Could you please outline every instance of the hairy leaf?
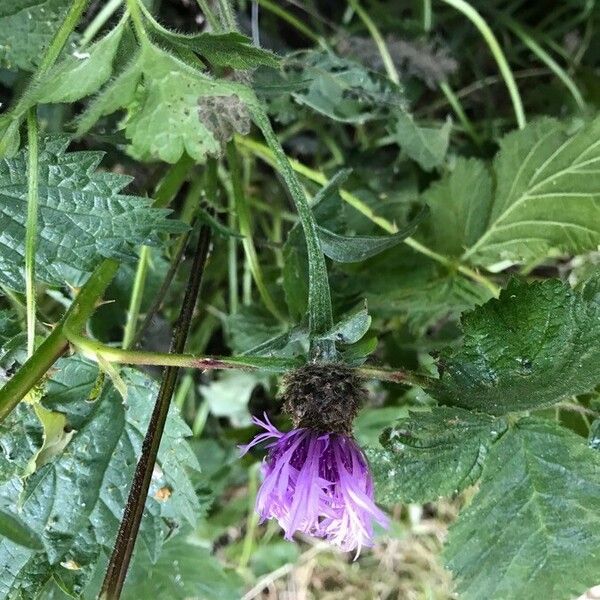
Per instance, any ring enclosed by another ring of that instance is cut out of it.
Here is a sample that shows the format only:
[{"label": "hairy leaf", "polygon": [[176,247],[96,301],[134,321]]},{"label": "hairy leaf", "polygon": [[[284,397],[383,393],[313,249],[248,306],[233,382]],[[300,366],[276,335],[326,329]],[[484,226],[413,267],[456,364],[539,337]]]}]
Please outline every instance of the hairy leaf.
[{"label": "hairy leaf", "polygon": [[231,139],[234,133],[248,133],[250,126],[250,114],[246,105],[255,101],[250,89],[238,83],[213,79],[157,47],[146,44],[117,78],[103,89],[79,119],[78,135],[83,134],[102,116],[123,108],[127,108],[128,114],[124,122],[125,134],[130,141],[130,154],[141,160],[161,160],[171,163],[177,162],[184,152],[202,163],[209,156],[219,156],[222,151],[222,145]]},{"label": "hairy leaf", "polygon": [[485,232],[464,254],[464,258],[485,266],[492,266],[496,263],[534,261],[552,254],[576,254],[596,249],[600,241],[600,143],[600,117],[582,126],[575,134],[569,134],[562,123],[547,118],[533,123],[522,130],[507,135],[500,143],[500,151],[494,164],[498,184]]},{"label": "hairy leaf", "polygon": [[10,69],[21,69],[29,71],[34,71],[63,19],[71,3],[67,0],[6,0],[0,4],[0,66]]},{"label": "hairy leaf", "polygon": [[[73,285],[80,285],[103,257],[134,258],[136,245],[158,243],[158,232],[174,232],[183,230],[183,224],[166,219],[169,211],[151,208],[148,199],[118,193],[130,182],[130,178],[119,174],[95,171],[103,155],[99,152],[65,152],[68,142],[64,137],[46,139],[40,150],[39,165],[39,206],[38,239],[36,254],[36,276],[38,280],[53,285],[62,285],[66,281]],[[27,209],[27,150],[22,150],[15,157],[0,160],[0,225],[2,249],[0,253],[0,282],[17,291],[24,291],[25,224]]]},{"label": "hairy leaf", "polygon": [[505,430],[507,425],[504,420],[458,408],[436,407],[430,412],[413,412],[384,431],[380,439],[383,449],[369,447],[368,454],[375,479],[378,499],[386,504],[433,501],[440,497],[457,493],[466,487],[475,483],[481,474],[483,465],[492,444]]},{"label": "hairy leaf", "polygon": [[[0,594],[4,597],[20,591],[24,597],[34,597],[53,577],[67,592],[77,593],[88,580],[101,553],[109,551],[114,540],[150,413],[149,408],[157,392],[157,385],[139,372],[127,369],[121,374],[128,387],[127,407],[113,386],[106,382],[99,394],[95,384],[98,372],[92,364],[78,359],[67,359],[60,362],[45,399],[46,405],[56,411],[62,409],[75,432],[65,448],[25,480],[15,474],[4,486],[24,487],[19,493],[19,500],[10,507],[24,523],[40,535],[45,553],[38,554],[4,539],[0,542]],[[169,529],[186,522],[193,524],[199,505],[185,468],[197,468],[195,457],[183,439],[190,431],[174,412],[169,418],[147,504],[141,532],[139,550],[148,553],[154,561]]]},{"label": "hairy leaf", "polygon": [[440,401],[493,414],[544,407],[571,396],[590,391],[600,382],[600,305],[587,300],[556,279],[527,285],[513,280],[497,300],[493,300],[465,315],[462,322],[464,337],[461,347],[445,351],[438,360],[442,379],[431,391]]},{"label": "hairy leaf", "polygon": [[574,598],[596,583],[600,565],[600,454],[588,448],[581,438],[549,421],[527,418],[513,425],[491,449],[485,465],[479,491],[451,528],[444,555],[448,566],[454,573],[458,582],[458,590],[464,600],[536,600],[540,598]]}]

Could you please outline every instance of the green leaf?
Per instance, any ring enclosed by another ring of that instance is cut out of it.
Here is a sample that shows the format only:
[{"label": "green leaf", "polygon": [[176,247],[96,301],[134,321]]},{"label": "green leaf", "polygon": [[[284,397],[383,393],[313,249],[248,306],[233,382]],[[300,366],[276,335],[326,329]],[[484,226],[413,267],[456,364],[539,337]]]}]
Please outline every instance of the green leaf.
[{"label": "green leaf", "polygon": [[[64,137],[47,139],[40,147],[39,174],[39,235],[36,253],[36,277],[39,281],[54,285],[63,285],[65,281],[73,285],[80,285],[103,257],[134,258],[136,245],[159,243],[159,232],[178,232],[185,228],[183,224],[167,219],[168,210],[151,208],[148,199],[118,193],[132,180],[126,176],[113,173],[95,171],[104,153],[98,152],[65,152],[68,142]],[[17,291],[24,291],[25,220],[27,209],[27,150],[22,150],[14,157],[0,160],[0,229],[3,233],[3,248],[0,254],[0,282]]]},{"label": "green leaf", "polygon": [[73,102],[97,91],[109,78],[112,72],[112,64],[118,49],[125,27],[125,20],[92,46],[80,54],[75,53],[67,56],[47,72],[40,81],[28,95],[31,100],[31,106],[37,103]]},{"label": "green leaf", "polygon": [[25,524],[20,518],[13,514],[0,509],[0,538],[5,538],[18,545],[35,550],[42,550],[43,546],[37,533]]},{"label": "green leaf", "polygon": [[318,227],[319,238],[323,252],[326,256],[337,262],[344,263],[359,262],[372,257],[398,244],[413,234],[427,213],[427,209],[422,209],[413,220],[394,234],[386,236],[364,236],[358,235],[350,236],[337,234],[322,227]]},{"label": "green leaf", "polygon": [[11,0],[0,3],[0,66],[9,69],[21,69],[34,72],[62,21],[71,3],[69,0]]},{"label": "green leaf", "polygon": [[435,500],[442,496],[452,495],[475,483],[481,474],[483,465],[492,444],[506,429],[507,423],[503,420],[457,408],[436,407],[430,412],[410,412],[408,416],[396,422],[392,427],[385,430],[380,439],[383,449],[369,448],[367,452],[375,480],[378,499],[387,504],[406,502],[426,502]]},{"label": "green leaf", "polygon": [[540,598],[574,598],[598,582],[597,576],[600,571],[600,454],[588,448],[580,437],[552,422],[527,417],[515,424],[493,445],[486,462],[478,493],[451,528],[444,554],[448,566],[456,576],[459,592],[464,600],[536,600]]},{"label": "green leaf", "polygon": [[279,66],[279,58],[269,51],[253,45],[252,40],[246,36],[234,31],[223,33],[206,32],[191,34],[178,33],[167,29],[158,23],[148,11],[144,11],[146,17],[151,26],[151,34],[155,36],[161,45],[166,43],[170,47],[192,51],[212,64],[216,66],[245,70],[255,68],[262,65],[274,68]]},{"label": "green leaf", "polygon": [[597,248],[600,241],[600,220],[599,181],[600,146],[597,142],[600,135],[600,117],[582,126],[575,134],[569,134],[563,124],[551,119],[544,119],[529,124],[525,129],[508,134],[500,141],[500,151],[494,163],[498,184],[485,232],[464,254],[464,258],[488,267],[501,263],[535,261],[550,255],[583,253]]},{"label": "green leaf", "polygon": [[368,331],[371,324],[371,318],[366,307],[357,312],[346,316],[336,323],[332,329],[318,338],[321,339],[330,339],[342,344],[354,344],[363,338]]},{"label": "green leaf", "polygon": [[545,407],[569,397],[592,390],[600,381],[600,305],[589,301],[556,279],[529,285],[513,280],[500,296],[464,316],[462,322],[464,337],[461,347],[444,351],[439,359],[441,381],[430,390],[441,402],[495,414]]},{"label": "green leaf", "polygon": [[[137,371],[124,369],[121,374],[128,387],[128,399],[125,407],[119,393],[106,381],[98,397],[94,391],[98,371],[94,365],[80,359],[60,360],[44,401],[51,410],[64,412],[70,427],[76,429],[68,445],[24,481],[16,474],[4,486],[24,486],[18,500],[10,508],[13,513],[18,505],[18,517],[41,537],[45,552],[36,554],[5,539],[0,541],[0,596],[7,597],[20,592],[24,597],[35,597],[50,579],[58,580],[62,588],[72,594],[82,589],[92,573],[101,553],[109,552],[113,544],[150,414],[149,408],[157,393],[158,385]],[[184,523],[194,524],[199,504],[186,470],[199,468],[194,456],[184,439],[190,431],[173,410],[169,417],[149,495],[141,530],[138,551],[148,553],[152,560],[156,560],[162,543],[172,528]]]},{"label": "green leaf", "polygon": [[429,171],[441,165],[444,161],[448,148],[452,123],[449,117],[441,128],[421,127],[414,121],[412,116],[405,112],[398,112],[395,119],[393,133],[397,142],[410,158],[416,161],[424,170]]},{"label": "green leaf", "polygon": [[282,70],[279,74],[272,71],[259,73],[255,87],[260,95],[269,104],[271,112],[275,113],[280,120],[287,122],[297,117],[297,108],[290,103],[290,96],[295,102],[336,121],[347,123],[361,124],[374,119],[381,119],[387,117],[391,110],[403,110],[405,105],[403,90],[375,72],[370,71],[357,62],[342,58],[329,51],[318,52],[313,50],[294,53],[288,56],[282,61]]},{"label": "green leaf", "polygon": [[82,135],[102,116],[112,113],[121,108],[127,108],[128,114],[123,123],[125,134],[131,143],[129,150],[134,157],[141,160],[160,160],[171,163],[177,162],[185,152],[198,161],[203,163],[208,156],[221,156],[223,144],[230,140],[235,133],[246,134],[250,128],[250,113],[246,105],[255,103],[255,97],[250,89],[239,83],[213,79],[155,46],[146,43],[121,74],[100,92],[80,118],[77,135]]},{"label": "green leaf", "polygon": [[20,332],[19,324],[11,310],[0,310],[0,348],[9,340]]},{"label": "green leaf", "polygon": [[430,186],[423,195],[423,199],[430,208],[430,214],[421,227],[420,232],[428,245],[440,253],[449,256],[460,257],[466,249],[473,245],[485,231],[492,202],[492,177],[484,162],[474,159],[458,158],[451,173]]},{"label": "green leaf", "polygon": [[207,549],[187,540],[184,535],[179,535],[166,543],[158,561],[154,562],[142,555],[136,554],[122,596],[123,600],[138,600],[142,598],[167,598],[171,600],[186,600],[190,598],[200,598],[204,600],[238,600],[241,596],[242,579],[234,572],[223,568]]}]

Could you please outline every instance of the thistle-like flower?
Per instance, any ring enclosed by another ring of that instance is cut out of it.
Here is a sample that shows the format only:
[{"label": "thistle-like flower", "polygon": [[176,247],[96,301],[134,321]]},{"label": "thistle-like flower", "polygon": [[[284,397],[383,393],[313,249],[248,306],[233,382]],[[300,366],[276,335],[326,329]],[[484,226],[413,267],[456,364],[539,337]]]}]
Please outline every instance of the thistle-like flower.
[{"label": "thistle-like flower", "polygon": [[263,520],[275,518],[284,530],[286,539],[291,539],[296,531],[324,539],[345,551],[356,550],[357,557],[362,547],[373,544],[373,522],[386,528],[389,518],[375,505],[373,483],[364,454],[351,436],[351,424],[365,392],[349,368],[338,365],[307,365],[289,374],[285,381],[284,406],[297,427],[288,433],[281,432],[264,415],[264,421],[254,417],[254,422],[265,430],[247,445],[242,447],[244,453],[254,446],[267,441],[268,454],[263,464],[264,479],[257,496],[256,509]]}]

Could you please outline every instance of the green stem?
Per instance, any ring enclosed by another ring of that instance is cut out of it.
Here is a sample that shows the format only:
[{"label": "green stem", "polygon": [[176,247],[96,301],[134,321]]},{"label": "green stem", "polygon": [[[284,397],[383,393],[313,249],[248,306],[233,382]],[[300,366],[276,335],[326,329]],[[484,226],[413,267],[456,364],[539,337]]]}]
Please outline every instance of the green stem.
[{"label": "green stem", "polygon": [[38,382],[68,347],[68,343],[64,330],[67,321],[74,322],[82,327],[93,312],[97,301],[102,295],[116,273],[119,263],[114,260],[105,260],[96,269],[81,289],[62,319],[37,349],[33,356],[28,359],[15,374],[0,390],[0,423]]},{"label": "green stem", "polygon": [[[402,241],[418,252],[451,269],[455,269],[462,274],[484,286],[495,296],[499,296],[500,288],[490,280],[473,269],[463,264],[457,264],[451,259],[432,250],[413,238],[409,237]],[[339,193],[342,199],[388,233],[393,234],[397,232],[397,226],[383,217],[375,215],[372,209],[356,196],[340,188]],[[262,160],[276,169],[277,164],[271,151],[262,144],[248,138],[236,137],[236,142],[241,148],[246,148]],[[328,179],[323,173],[316,171],[293,159],[288,159],[292,168],[309,179],[321,185],[327,185]]]},{"label": "green stem", "polygon": [[497,18],[502,22],[532,51],[562,82],[571,94],[579,108],[583,110],[585,107],[585,102],[577,86],[573,80],[568,74],[541,46],[533,37],[530,33],[525,30],[519,23],[507,16],[495,11]]},{"label": "green stem", "polygon": [[237,31],[237,25],[235,19],[229,0],[217,0],[223,28],[232,31]]},{"label": "green stem", "polygon": [[399,76],[393,61],[386,44],[378,28],[365,10],[360,5],[358,0],[347,0],[367,28],[377,47],[385,67],[388,76],[394,83],[399,84]]},{"label": "green stem", "polygon": [[27,330],[27,356],[30,357],[34,353],[35,347],[36,312],[35,273],[35,258],[37,242],[38,207],[39,200],[38,181],[38,131],[36,109],[35,107],[28,110],[27,117],[28,149],[28,197],[25,242],[26,314]]},{"label": "green stem", "polygon": [[321,38],[316,34],[307,26],[293,15],[271,0],[258,0],[259,5],[287,22],[309,39],[317,44],[321,44]]},{"label": "green stem", "polygon": [[422,14],[423,30],[428,33],[432,28],[433,20],[432,5],[431,0],[422,0]]},{"label": "green stem", "polygon": [[447,98],[448,102],[455,112],[459,120],[476,145],[481,145],[482,141],[480,136],[479,136],[472,123],[467,116],[457,96],[446,81],[442,81],[439,85],[441,90]]},{"label": "green stem", "polygon": [[311,334],[311,358],[315,360],[321,359],[330,360],[334,359],[336,355],[335,344],[333,340],[316,340],[320,335],[330,330],[333,326],[332,305],[325,259],[321,248],[313,213],[298,179],[273,130],[267,116],[259,106],[253,106],[254,121],[259,127],[271,151],[277,169],[283,178],[295,204],[303,229],[307,247],[309,279],[308,311],[309,315],[309,327]]},{"label": "green stem", "polygon": [[220,32],[220,25],[218,20],[212,11],[207,1],[208,0],[197,0],[197,3],[200,8],[210,27],[214,32]]},{"label": "green stem", "polygon": [[[238,272],[237,239],[231,235],[228,239],[228,283],[229,305],[230,314],[237,314],[239,306],[238,284]],[[228,227],[233,231],[236,227],[235,200],[233,192],[228,199]]]},{"label": "green stem", "polygon": [[138,40],[142,45],[148,43],[149,43],[149,38],[144,26],[141,10],[139,4],[139,0],[126,0],[127,7],[129,11]]},{"label": "green stem", "polygon": [[355,369],[355,373],[360,377],[367,379],[376,379],[378,380],[421,387],[426,389],[435,383],[436,379],[429,376],[399,369],[391,369],[383,367],[371,366],[363,366]]},{"label": "green stem", "polygon": [[79,49],[81,50],[85,48],[95,36],[98,32],[119,8],[123,4],[123,0],[108,0],[84,31],[79,42]]},{"label": "green stem", "polygon": [[124,350],[131,347],[136,335],[136,330],[143,298],[148,269],[150,249],[148,246],[142,246],[140,252],[133,284],[133,287],[127,314],[127,319],[124,330],[123,341],[122,343]]},{"label": "green stem", "polygon": [[266,285],[256,250],[253,240],[252,222],[250,213],[243,188],[237,150],[232,141],[227,146],[227,158],[231,179],[231,193],[233,197],[240,232],[243,236],[242,243],[254,281],[265,306],[276,319],[283,322],[285,319],[277,307]]},{"label": "green stem", "polygon": [[485,20],[481,16],[470,4],[463,0],[441,0],[456,9],[468,18],[480,32],[488,46],[493,56],[497,63],[510,95],[519,129],[523,129],[526,124],[525,116],[521,98],[513,74],[502,50],[495,36]]}]

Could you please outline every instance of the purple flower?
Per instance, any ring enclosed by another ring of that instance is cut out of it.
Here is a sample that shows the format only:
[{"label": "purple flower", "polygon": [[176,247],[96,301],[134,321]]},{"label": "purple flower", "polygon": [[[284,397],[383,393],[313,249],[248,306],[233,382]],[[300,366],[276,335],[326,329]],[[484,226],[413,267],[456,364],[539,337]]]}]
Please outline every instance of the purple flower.
[{"label": "purple flower", "polygon": [[266,432],[257,435],[251,443],[241,447],[243,454],[257,444],[274,440],[266,446],[269,450],[262,468],[264,479],[257,496],[256,509],[263,521],[274,517],[284,530],[286,539],[292,539],[293,534],[298,531],[316,537],[323,538],[344,551],[356,550],[357,557],[363,546],[371,546],[373,542],[373,520],[386,528],[389,522],[386,515],[375,505],[373,483],[364,454],[352,438],[339,433],[325,433],[307,428],[299,428],[286,433],[280,432],[264,415],[264,422],[254,417],[253,422],[262,427]]}]

